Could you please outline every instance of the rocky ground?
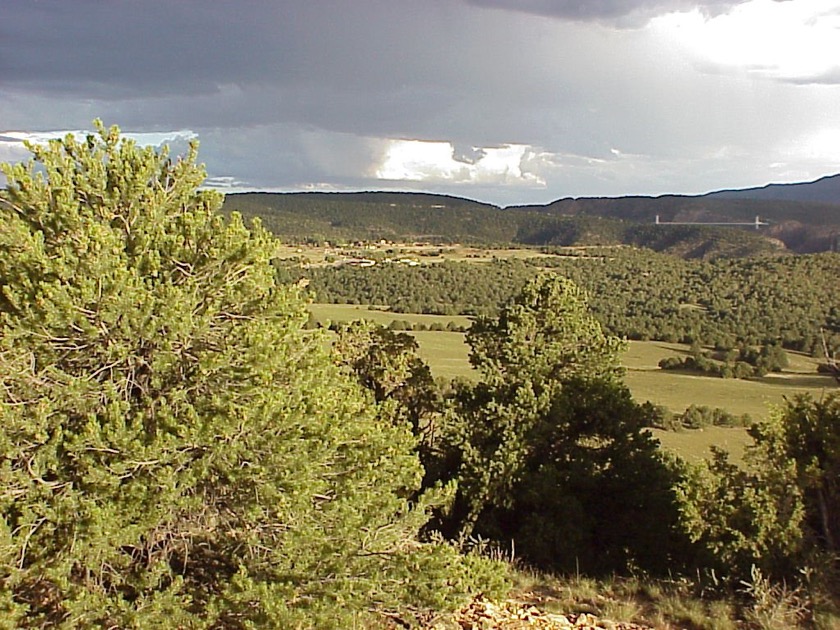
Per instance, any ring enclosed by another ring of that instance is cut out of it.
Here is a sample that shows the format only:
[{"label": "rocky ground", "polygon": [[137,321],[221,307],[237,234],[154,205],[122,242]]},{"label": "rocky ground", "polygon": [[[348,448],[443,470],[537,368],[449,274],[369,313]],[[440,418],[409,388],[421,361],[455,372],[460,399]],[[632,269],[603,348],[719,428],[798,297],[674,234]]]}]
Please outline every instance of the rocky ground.
[{"label": "rocky ground", "polygon": [[462,609],[455,615],[455,621],[462,630],[519,629],[531,629],[558,630],[572,629],[579,630],[599,629],[608,630],[649,630],[649,626],[600,619],[590,614],[583,613],[575,614],[561,614],[544,612],[535,606],[511,600],[501,603],[495,603],[479,598]]},{"label": "rocky ground", "polygon": [[544,611],[529,603],[513,600],[501,602],[493,602],[482,597],[477,597],[454,614],[427,620],[414,619],[409,623],[397,616],[391,617],[388,624],[390,628],[421,628],[425,630],[580,630],[654,630],[649,626],[601,619],[591,614],[583,613],[558,614]]}]

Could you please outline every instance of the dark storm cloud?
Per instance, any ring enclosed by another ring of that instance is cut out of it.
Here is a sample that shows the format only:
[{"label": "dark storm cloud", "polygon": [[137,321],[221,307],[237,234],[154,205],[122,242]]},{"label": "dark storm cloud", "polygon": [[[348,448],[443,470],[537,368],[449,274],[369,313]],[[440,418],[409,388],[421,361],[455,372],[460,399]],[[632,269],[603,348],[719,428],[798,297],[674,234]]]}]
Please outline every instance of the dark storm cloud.
[{"label": "dark storm cloud", "polygon": [[[404,168],[444,174],[427,185],[433,189],[518,202],[522,187],[547,182],[544,201],[563,194],[640,192],[637,181],[654,182],[657,191],[680,179],[682,191],[699,188],[693,183],[731,165],[720,161],[721,147],[745,149],[737,158],[738,169],[748,162],[742,155],[765,155],[769,136],[797,135],[822,111],[832,111],[832,92],[825,88],[805,111],[793,94],[817,90],[754,68],[747,84],[725,65],[712,72],[698,72],[707,56],[686,54],[678,32],[669,40],[648,19],[671,10],[698,8],[707,15],[722,14],[744,3],[733,0],[593,0],[577,2],[522,0],[0,0],[0,132],[87,129],[95,116],[133,132],[158,132],[169,138],[175,129],[195,132],[201,140],[201,155],[215,181],[259,187],[374,188],[401,184],[379,176],[401,141],[432,141],[445,165],[403,163]],[[18,157],[21,145],[0,137],[0,160]],[[519,161],[500,151],[505,146],[527,147]],[[835,74],[828,73],[802,82],[833,83]],[[694,155],[703,167],[682,158]]]},{"label": "dark storm cloud", "polygon": [[[436,0],[422,3],[388,0],[347,1],[205,0],[109,0],[41,0],[37,2],[10,2],[0,24],[0,79],[10,91],[0,116],[13,126],[44,126],[36,117],[40,105],[64,100],[62,126],[82,126],[96,115],[134,128],[199,129],[288,123],[359,135],[445,139],[472,145],[513,141],[536,142],[547,126],[532,109],[550,100],[552,108],[581,97],[570,94],[573,83],[561,75],[567,59],[575,59],[575,38],[570,34],[559,45],[526,16],[510,17],[471,6],[460,0]],[[26,107],[17,107],[13,99],[25,93]],[[587,61],[575,62],[585,72]]]},{"label": "dark storm cloud", "polygon": [[8,2],[0,29],[0,75],[8,82],[26,85],[32,89],[60,92],[83,91],[91,96],[117,99],[138,95],[152,97],[172,92],[187,93],[215,92],[220,83],[256,81],[266,67],[266,57],[276,66],[291,56],[284,54],[284,39],[273,37],[267,25],[274,23],[266,14],[270,2],[250,2],[255,10],[241,10],[242,3],[146,0],[142,1],[118,0],[106,2],[94,0],[44,0],[37,2]]},{"label": "dark storm cloud", "polygon": [[183,93],[215,92],[219,85],[279,82],[291,87],[321,80],[345,88],[388,86],[408,75],[429,74],[437,57],[428,48],[445,43],[455,25],[446,23],[449,1],[418,9],[406,2],[389,3],[379,0],[358,3],[318,0],[309,2],[265,0],[178,0],[110,0],[41,0],[37,2],[8,2],[0,26],[0,74],[4,81],[58,90],[99,87],[103,94],[123,96],[118,90],[153,96],[172,91]]},{"label": "dark storm cloud", "polygon": [[840,65],[821,73],[809,76],[786,78],[778,79],[781,81],[791,83],[798,85],[840,85]]},{"label": "dark storm cloud", "polygon": [[439,62],[448,55],[471,56],[481,52],[462,5],[502,9],[572,20],[614,21],[637,15],[651,16],[663,12],[698,7],[714,14],[740,3],[736,0],[710,0],[698,2],[686,0],[436,0],[420,3],[405,0],[350,2],[338,0],[177,0],[61,0],[5,1],[0,26],[0,81],[40,92],[82,93],[91,98],[123,99],[139,96],[152,97],[171,93],[188,94],[216,93],[222,85],[276,83],[291,89],[319,81],[350,92],[354,89],[381,91],[407,82],[416,92],[425,82],[438,83],[451,73]]},{"label": "dark storm cloud", "polygon": [[615,24],[621,26],[638,26],[651,17],[669,12],[691,10],[696,8],[708,15],[718,15],[747,0],[567,0],[466,0],[472,5],[522,12],[568,20],[581,21],[594,21]]},{"label": "dark storm cloud", "polygon": [[[469,30],[464,9],[456,2],[435,2],[427,5],[379,0],[357,3],[336,1],[214,0],[146,0],[142,1],[44,0],[37,2],[7,2],[0,23],[0,80],[6,87],[49,98],[67,97],[108,102],[123,113],[134,99],[144,100],[143,111],[126,112],[139,122],[148,125],[146,110],[165,109],[167,121],[189,116],[191,126],[284,122],[298,122],[345,131],[377,128],[394,133],[409,133],[405,119],[419,121],[458,97],[448,89],[464,83],[459,71],[468,70],[477,51],[474,40],[464,39],[459,27]],[[156,104],[154,99],[181,99],[195,97],[195,110],[176,112],[167,101]],[[457,65],[441,63],[451,55],[462,59]],[[471,74],[478,79],[487,72],[477,66]]]}]

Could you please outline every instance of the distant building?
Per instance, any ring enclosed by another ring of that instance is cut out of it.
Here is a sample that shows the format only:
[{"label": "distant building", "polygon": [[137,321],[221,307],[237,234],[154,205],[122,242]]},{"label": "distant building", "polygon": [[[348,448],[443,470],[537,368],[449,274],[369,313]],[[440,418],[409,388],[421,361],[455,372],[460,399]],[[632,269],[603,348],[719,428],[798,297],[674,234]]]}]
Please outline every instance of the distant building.
[{"label": "distant building", "polygon": [[376,262],[375,260],[364,258],[347,258],[335,264],[338,266],[346,265],[362,267],[370,267],[375,266]]}]

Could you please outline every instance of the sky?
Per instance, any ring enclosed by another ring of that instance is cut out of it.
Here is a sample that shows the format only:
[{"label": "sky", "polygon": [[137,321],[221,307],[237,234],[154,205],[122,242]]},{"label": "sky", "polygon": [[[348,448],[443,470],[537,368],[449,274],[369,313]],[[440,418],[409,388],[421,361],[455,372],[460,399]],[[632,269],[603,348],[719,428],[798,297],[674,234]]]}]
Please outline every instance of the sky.
[{"label": "sky", "polygon": [[550,202],[564,197],[681,194],[809,180],[840,172],[840,0],[210,0],[0,0],[0,162],[26,159],[24,140],[40,142],[72,132],[86,132],[97,117],[143,144],[169,144],[173,153],[183,152],[191,139],[198,138],[210,185],[228,191],[259,190],[286,191],[409,190],[449,194],[501,205]]}]

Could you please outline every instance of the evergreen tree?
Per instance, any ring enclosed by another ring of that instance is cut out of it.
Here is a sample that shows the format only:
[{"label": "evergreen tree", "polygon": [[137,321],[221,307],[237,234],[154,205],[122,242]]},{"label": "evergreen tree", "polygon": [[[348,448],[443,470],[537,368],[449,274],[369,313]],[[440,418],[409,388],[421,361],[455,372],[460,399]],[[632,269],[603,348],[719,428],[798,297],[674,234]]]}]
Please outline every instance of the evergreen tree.
[{"label": "evergreen tree", "polygon": [[807,563],[836,565],[840,527],[840,396],[831,393],[819,401],[807,396],[797,396],[764,420],[750,427],[750,434],[754,441],[746,456],[746,466],[737,466],[729,462],[724,452],[716,450],[712,461],[694,465],[690,474],[679,487],[683,527],[704,551],[703,562],[729,574],[734,578],[747,578],[753,565],[777,577],[796,577],[797,569]]},{"label": "evergreen tree", "polygon": [[478,534],[507,544],[513,540],[519,553],[534,564],[551,569],[624,570],[635,564],[651,571],[668,569],[677,514],[671,489],[672,475],[659,455],[657,442],[644,429],[650,425],[649,409],[636,404],[619,378],[620,339],[606,335],[588,310],[585,294],[572,282],[553,273],[535,277],[501,312],[498,319],[479,319],[466,335],[472,349],[471,360],[483,376],[479,384],[461,384],[447,427],[448,448],[440,454],[445,463],[437,467],[452,470],[460,485],[451,515],[443,523],[451,535]]},{"label": "evergreen tree", "polygon": [[409,429],[378,421],[374,402],[332,362],[319,332],[302,330],[308,317],[295,287],[277,285],[271,263],[274,242],[257,223],[250,231],[235,214],[228,222],[216,212],[222,201],[218,193],[197,190],[205,175],[193,145],[183,159],[140,147],[97,122],[98,132],[78,141],[71,136],[29,148],[34,157],[24,164],[2,166],[9,185],[0,198],[0,615],[10,627],[273,627],[347,625],[346,618],[407,603],[440,606],[467,583],[466,563],[444,545],[419,545],[415,534],[427,519],[423,504],[412,508],[405,498],[416,492],[422,475]]},{"label": "evergreen tree", "polygon": [[338,327],[336,341],[333,347],[336,360],[351,370],[361,385],[372,392],[377,402],[390,402],[393,406],[393,421],[408,423],[415,435],[425,442],[434,430],[434,418],[440,411],[441,397],[429,367],[417,354],[419,347],[415,338],[407,333],[395,332],[391,329],[363,321],[355,321]]},{"label": "evergreen tree", "polygon": [[569,279],[550,273],[543,273],[532,280],[503,308],[498,318],[479,318],[468,331],[467,342],[471,347],[470,363],[481,372],[484,381],[491,385],[507,383],[518,387],[529,383],[538,395],[550,396],[554,387],[570,377],[612,377],[620,374],[619,357],[624,345],[618,338],[605,334],[600,324],[589,309],[586,293]]}]

